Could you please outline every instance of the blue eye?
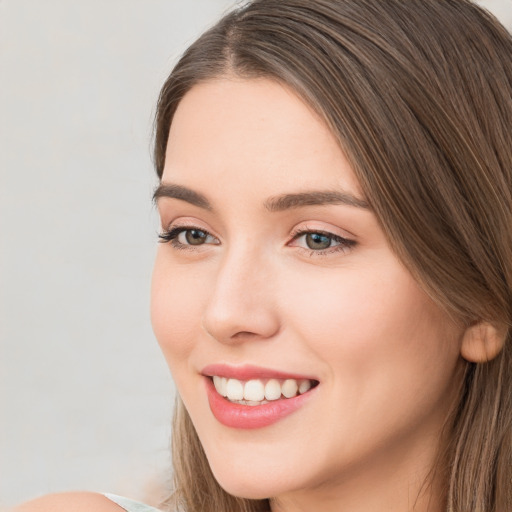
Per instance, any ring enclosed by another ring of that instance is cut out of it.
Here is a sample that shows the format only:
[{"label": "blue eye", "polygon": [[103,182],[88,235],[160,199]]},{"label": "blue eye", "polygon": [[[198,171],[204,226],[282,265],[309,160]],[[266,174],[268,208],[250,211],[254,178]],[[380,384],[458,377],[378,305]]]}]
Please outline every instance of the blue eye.
[{"label": "blue eye", "polygon": [[333,242],[333,238],[324,234],[320,233],[309,233],[305,235],[305,242],[308,248],[314,250],[324,250],[332,246]]},{"label": "blue eye", "polygon": [[294,245],[311,251],[311,255],[320,254],[326,254],[330,252],[345,251],[356,245],[355,241],[330,233],[319,231],[301,231],[293,235],[293,239]]}]

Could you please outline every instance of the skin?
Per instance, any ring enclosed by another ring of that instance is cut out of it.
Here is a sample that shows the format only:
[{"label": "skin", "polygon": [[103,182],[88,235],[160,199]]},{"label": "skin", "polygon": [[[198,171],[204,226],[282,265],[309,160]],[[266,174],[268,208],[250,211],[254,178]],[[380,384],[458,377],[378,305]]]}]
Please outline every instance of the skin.
[{"label": "skin", "polygon": [[[207,197],[211,210],[178,198],[162,197],[157,201],[163,231],[176,227],[200,229],[212,235],[198,245],[187,245],[185,230],[178,239],[180,247],[168,242],[158,246],[152,285],[152,319],[154,330],[217,480],[229,493],[250,498],[271,498],[272,510],[282,512],[321,510],[327,512],[414,511],[440,510],[443,502],[438,480],[424,486],[435,459],[443,426],[459,390],[463,365],[460,353],[466,332],[428,298],[392,251],[372,209],[342,204],[313,205],[270,212],[263,204],[274,196],[313,190],[343,190],[364,201],[359,184],[341,148],[322,120],[290,90],[267,79],[247,80],[227,77],[198,84],[182,99],[172,123],[162,183],[182,185]],[[253,430],[229,429],[214,418],[208,404],[201,368],[211,363],[249,364],[296,374],[313,376],[320,382],[313,397],[297,411],[271,426]],[[353,241],[348,246],[335,242],[324,254],[307,247],[306,236],[295,236],[296,230],[327,233]]]},{"label": "skin", "polygon": [[27,502],[16,507],[11,512],[112,512],[122,512],[122,508],[102,495],[96,493],[82,492],[71,492],[67,493],[63,493],[47,495]]}]

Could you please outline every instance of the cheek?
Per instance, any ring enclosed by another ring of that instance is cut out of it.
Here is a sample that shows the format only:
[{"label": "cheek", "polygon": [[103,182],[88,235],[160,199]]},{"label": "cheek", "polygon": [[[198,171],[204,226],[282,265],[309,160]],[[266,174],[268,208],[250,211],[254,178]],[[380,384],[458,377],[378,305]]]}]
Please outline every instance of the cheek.
[{"label": "cheek", "polygon": [[327,403],[341,406],[329,409],[336,431],[330,439],[351,437],[350,447],[342,443],[337,447],[350,458],[370,451],[377,446],[383,448],[402,438],[415,432],[437,433],[445,418],[457,392],[456,382],[457,376],[459,330],[426,296],[405,270],[395,263],[388,265],[382,264],[374,270],[341,269],[322,282],[317,273],[309,279],[307,272],[302,272],[300,286],[293,287],[292,281],[288,282],[288,314],[295,337],[309,349],[311,361],[322,361],[322,379]]},{"label": "cheek", "polygon": [[379,258],[379,265],[366,265],[363,269],[342,268],[327,275],[325,280],[303,271],[299,286],[290,279],[287,287],[288,305],[294,328],[301,338],[317,356],[327,362],[332,378],[350,381],[352,387],[356,382],[363,390],[371,385],[384,384],[402,386],[405,379],[418,381],[418,387],[422,378],[427,381],[436,373],[451,372],[458,357],[458,344],[459,330],[431,301],[418,286],[406,270],[401,267],[396,259]]},{"label": "cheek", "polygon": [[383,345],[383,337],[386,331],[394,331],[385,335],[391,343],[396,337],[397,331],[406,329],[410,315],[411,305],[409,300],[404,300],[399,294],[404,292],[396,289],[396,282],[392,284],[387,280],[366,270],[342,268],[323,273],[314,268],[312,272],[304,270],[299,281],[295,276],[290,275],[285,286],[286,297],[282,297],[281,302],[287,304],[287,317],[302,335],[305,342],[309,340],[318,351],[326,353],[349,352],[360,352],[366,354],[365,349],[377,349]]},{"label": "cheek", "polygon": [[153,273],[151,291],[151,321],[155,335],[172,372],[176,364],[187,359],[194,346],[194,332],[199,323],[201,299],[198,292],[201,288],[194,278],[187,275],[186,271],[179,271],[170,262],[166,254],[167,247],[162,247],[158,250]]}]

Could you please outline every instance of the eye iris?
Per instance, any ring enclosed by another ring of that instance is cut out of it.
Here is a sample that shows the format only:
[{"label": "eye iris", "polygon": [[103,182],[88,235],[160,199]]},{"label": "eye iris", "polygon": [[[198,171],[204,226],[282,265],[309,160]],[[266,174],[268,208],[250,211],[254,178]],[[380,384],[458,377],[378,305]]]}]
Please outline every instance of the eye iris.
[{"label": "eye iris", "polygon": [[200,245],[204,243],[205,243],[207,237],[206,233],[200,230],[195,229],[191,229],[186,231],[185,236],[187,243],[191,245]]},{"label": "eye iris", "polygon": [[311,233],[306,235],[306,244],[310,250],[311,249],[320,250],[329,248],[331,245],[331,237],[327,236],[320,233]]}]

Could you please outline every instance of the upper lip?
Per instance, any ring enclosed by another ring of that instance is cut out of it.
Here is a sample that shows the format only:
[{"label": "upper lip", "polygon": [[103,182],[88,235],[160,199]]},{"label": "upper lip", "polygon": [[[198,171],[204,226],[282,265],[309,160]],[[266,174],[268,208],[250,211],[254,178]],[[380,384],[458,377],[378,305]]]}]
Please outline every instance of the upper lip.
[{"label": "upper lip", "polygon": [[235,379],[245,381],[253,379],[284,379],[307,380],[319,380],[309,375],[303,375],[267,368],[249,365],[234,366],[222,363],[217,364],[211,364],[206,366],[201,370],[201,374],[208,377],[216,376]]}]

